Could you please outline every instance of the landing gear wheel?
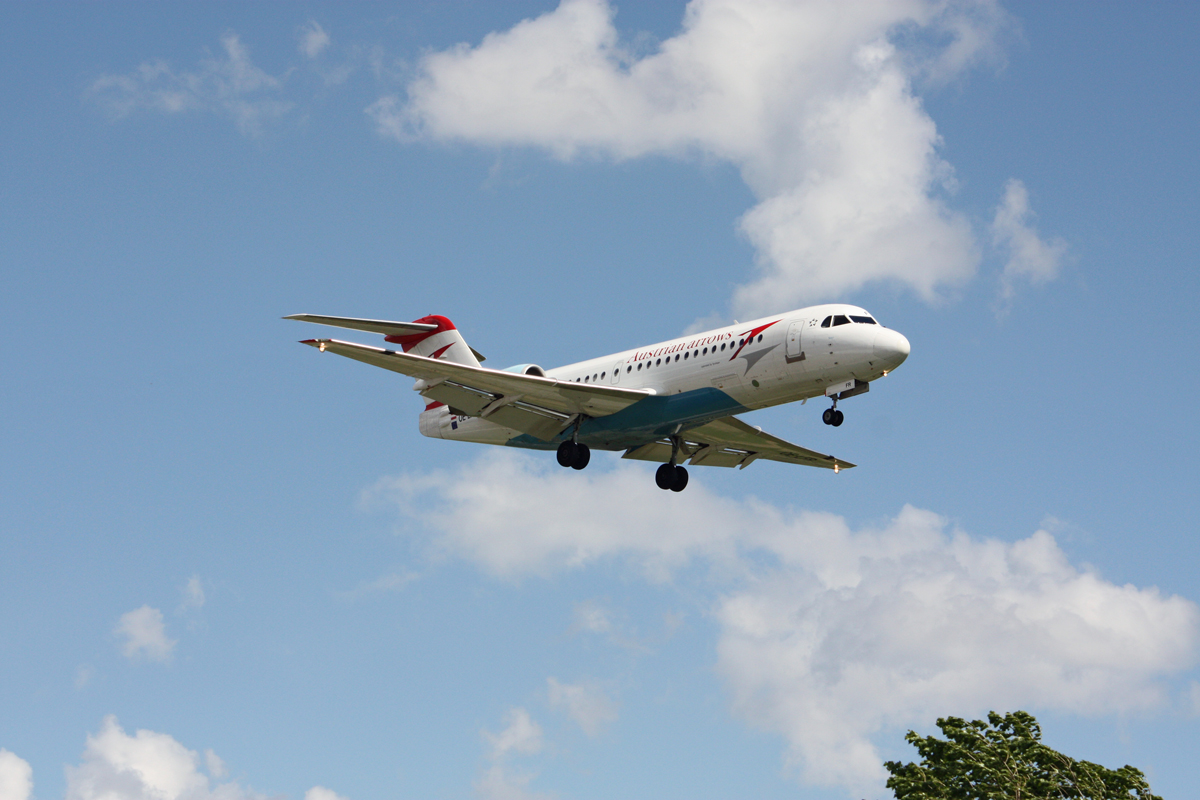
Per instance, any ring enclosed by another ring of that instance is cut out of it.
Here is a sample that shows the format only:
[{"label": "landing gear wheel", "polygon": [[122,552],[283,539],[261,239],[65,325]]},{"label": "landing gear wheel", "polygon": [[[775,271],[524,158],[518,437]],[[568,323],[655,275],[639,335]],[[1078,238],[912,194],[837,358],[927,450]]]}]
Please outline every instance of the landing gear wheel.
[{"label": "landing gear wheel", "polygon": [[561,442],[557,450],[557,460],[561,467],[571,467],[575,462],[577,455],[578,445],[572,441],[568,440]]},{"label": "landing gear wheel", "polygon": [[575,456],[570,466],[576,470],[581,470],[585,468],[590,461],[590,449],[587,445],[575,443]]},{"label": "landing gear wheel", "polygon": [[663,490],[671,490],[675,484],[677,479],[676,466],[669,463],[664,463],[657,469],[655,477],[656,485]]},{"label": "landing gear wheel", "polygon": [[822,418],[824,424],[833,426],[836,412],[832,407],[823,411]]},{"label": "landing gear wheel", "polygon": [[686,469],[682,466],[676,466],[675,469],[674,481],[669,489],[674,492],[682,492],[687,485],[689,476]]},{"label": "landing gear wheel", "polygon": [[839,426],[843,423],[844,419],[844,414],[839,410],[835,410],[833,413],[833,419],[830,424],[835,427]]}]

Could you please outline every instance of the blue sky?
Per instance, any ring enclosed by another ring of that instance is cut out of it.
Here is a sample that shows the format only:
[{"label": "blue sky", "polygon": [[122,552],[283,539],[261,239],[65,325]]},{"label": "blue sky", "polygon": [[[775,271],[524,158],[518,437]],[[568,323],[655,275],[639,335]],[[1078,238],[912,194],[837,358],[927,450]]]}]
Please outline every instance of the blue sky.
[{"label": "blue sky", "polygon": [[[1189,5],[924,3],[872,5],[570,4],[9,4],[0,9],[5,114],[0,120],[0,306],[10,330],[0,384],[0,798],[340,798],[410,797],[883,797],[880,762],[913,757],[904,730],[932,731],[936,717],[1025,708],[1042,720],[1048,743],[1078,758],[1145,769],[1157,794],[1182,796],[1200,780],[1200,606],[1194,357],[1197,331],[1198,11]],[[912,340],[910,360],[865,396],[845,402],[846,425],[820,425],[820,404],[782,406],[746,417],[774,434],[862,465],[836,476],[759,462],[745,471],[695,469],[687,492],[665,497],[646,468],[598,453],[585,473],[559,471],[551,458],[421,438],[408,379],[295,345],[315,330],[279,317],[302,312],[399,319],[445,313],[492,365],[563,363],[669,338],[692,327],[829,300],[858,303]]]}]

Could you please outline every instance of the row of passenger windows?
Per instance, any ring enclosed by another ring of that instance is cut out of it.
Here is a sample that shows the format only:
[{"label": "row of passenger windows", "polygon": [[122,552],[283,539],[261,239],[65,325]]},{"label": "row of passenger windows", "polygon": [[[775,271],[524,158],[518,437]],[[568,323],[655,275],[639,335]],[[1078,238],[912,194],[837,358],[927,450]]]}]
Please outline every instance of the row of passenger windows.
[{"label": "row of passenger windows", "polygon": [[[673,360],[678,363],[681,359],[686,361],[689,357],[698,357],[709,354],[710,347],[705,347],[694,351],[675,354]],[[636,368],[639,372],[644,368],[649,369],[663,364],[664,359],[660,357],[651,361],[650,359],[637,363]],[[577,377],[574,381],[584,383],[595,382],[606,379],[606,371],[589,376]],[[733,342],[727,342],[711,346],[712,353],[734,348]],[[748,342],[762,342],[763,337],[760,333],[756,339],[752,338],[739,340],[737,344],[740,348]],[[626,371],[630,374],[634,369],[634,365],[628,365]],[[665,360],[669,364],[673,359],[668,355]]]},{"label": "row of passenger windows", "polygon": [[878,323],[870,316],[842,315],[833,315],[825,318],[819,327],[825,328],[853,323],[871,324],[873,325]]}]

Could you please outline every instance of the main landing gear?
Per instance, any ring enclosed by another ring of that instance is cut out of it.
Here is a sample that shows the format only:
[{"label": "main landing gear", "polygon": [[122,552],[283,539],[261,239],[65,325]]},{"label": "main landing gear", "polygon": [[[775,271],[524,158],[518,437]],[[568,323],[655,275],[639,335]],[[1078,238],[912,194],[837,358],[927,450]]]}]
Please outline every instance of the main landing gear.
[{"label": "main landing gear", "polygon": [[672,463],[663,463],[656,472],[655,479],[657,485],[660,489],[681,492],[687,485],[689,477],[686,468]]},{"label": "main landing gear", "polygon": [[837,401],[835,397],[832,407],[824,411],[822,417],[824,424],[836,427],[842,424],[844,420],[844,413],[840,411],[836,408]]},{"label": "main landing gear", "polygon": [[590,461],[590,449],[587,445],[568,440],[561,442],[557,450],[557,459],[559,464],[564,467],[568,467],[578,470],[584,469]]},{"label": "main landing gear", "polygon": [[672,454],[669,462],[661,465],[656,472],[655,478],[656,484],[660,489],[681,492],[687,486],[689,477],[686,468],[676,463],[683,444],[677,435],[671,436]]}]

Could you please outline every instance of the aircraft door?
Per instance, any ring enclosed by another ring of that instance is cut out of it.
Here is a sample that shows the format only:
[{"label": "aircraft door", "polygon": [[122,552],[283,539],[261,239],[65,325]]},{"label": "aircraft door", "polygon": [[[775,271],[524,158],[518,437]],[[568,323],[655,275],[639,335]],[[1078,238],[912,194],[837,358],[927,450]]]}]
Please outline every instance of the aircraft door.
[{"label": "aircraft door", "polygon": [[619,383],[622,371],[624,366],[624,362],[618,362],[613,366],[610,381],[611,385],[616,385]]},{"label": "aircraft door", "polygon": [[806,360],[806,355],[804,351],[803,330],[806,324],[805,320],[795,320],[790,323],[786,337],[785,355],[787,363],[796,364]]}]

